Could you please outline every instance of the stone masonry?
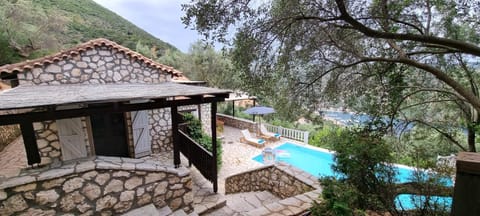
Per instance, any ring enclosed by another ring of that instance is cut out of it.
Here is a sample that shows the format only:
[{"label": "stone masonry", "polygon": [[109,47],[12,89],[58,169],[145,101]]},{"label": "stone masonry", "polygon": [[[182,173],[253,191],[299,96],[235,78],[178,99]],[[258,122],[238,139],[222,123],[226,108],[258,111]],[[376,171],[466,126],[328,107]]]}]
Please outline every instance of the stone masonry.
[{"label": "stone masonry", "polygon": [[248,120],[230,116],[223,114],[217,114],[217,120],[224,122],[224,125],[229,126],[243,130],[243,129],[247,129],[251,132],[257,131],[256,126],[257,128],[257,124],[255,122]]},{"label": "stone masonry", "polygon": [[250,192],[255,191],[259,192],[263,191],[267,191],[282,199],[243,213],[243,215],[253,216],[268,215],[301,215],[310,209],[313,202],[320,202],[320,195],[322,190],[317,178],[295,167],[281,162],[275,164],[261,167],[244,172],[228,177],[225,181],[225,194]]},{"label": "stone masonry", "polygon": [[171,113],[170,108],[165,108],[161,109],[149,110],[150,133],[152,140],[152,152],[155,153],[166,152],[173,151],[173,143],[171,138],[172,134]]},{"label": "stone masonry", "polygon": [[184,168],[167,168],[155,161],[135,159],[108,157],[99,157],[75,161],[71,161],[59,167],[42,171],[36,170],[24,173],[19,176],[5,181],[0,184],[0,215],[56,215],[60,214],[89,215],[97,214],[102,215],[120,214],[151,203],[160,208],[168,205],[173,211],[181,209],[187,212],[193,211],[192,205],[193,201],[192,182],[188,169]]},{"label": "stone masonry", "polygon": [[[244,192],[259,191],[266,190],[283,199],[310,191],[314,190],[318,185],[318,184],[306,175],[304,177],[293,175],[291,171],[285,169],[275,165],[268,165],[270,166],[265,166],[228,177],[225,181],[225,194]],[[288,169],[294,169],[294,168],[288,165]]]},{"label": "stone masonry", "polygon": [[[18,73],[18,77],[20,85],[49,85],[72,84],[92,84],[115,83],[158,83],[170,81],[172,75],[162,70],[151,67],[145,63],[130,57],[121,52],[116,49],[105,46],[98,46],[93,49],[89,49],[81,52],[77,55],[57,61],[54,61],[49,64],[35,67],[22,73]],[[152,152],[157,153],[161,151],[167,151],[173,148],[171,141],[171,130],[170,109],[160,109],[149,111],[150,125],[150,133],[152,136]],[[36,124],[35,127],[41,159],[41,164],[48,164],[61,158],[60,145],[54,121]],[[85,124],[84,126],[85,135],[88,131]],[[86,149],[92,149],[88,145]]]},{"label": "stone masonry", "polygon": [[37,138],[37,145],[40,153],[41,159],[41,164],[43,165],[52,163],[54,161],[59,161],[61,158],[61,153],[59,139],[57,133],[57,127],[55,121],[47,121],[43,122],[34,123],[34,127]]}]

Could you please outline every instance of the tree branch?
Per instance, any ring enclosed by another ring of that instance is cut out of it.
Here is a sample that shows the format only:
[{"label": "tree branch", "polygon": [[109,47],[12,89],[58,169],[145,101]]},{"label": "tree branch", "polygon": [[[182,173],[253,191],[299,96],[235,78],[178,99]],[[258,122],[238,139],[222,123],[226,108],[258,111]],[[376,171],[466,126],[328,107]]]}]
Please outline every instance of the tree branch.
[{"label": "tree branch", "polygon": [[450,47],[454,49],[460,50],[465,53],[471,54],[476,56],[480,56],[480,47],[470,43],[450,39],[427,35],[421,35],[406,33],[394,33],[375,30],[368,27],[359,22],[350,15],[347,10],[343,0],[336,0],[337,6],[341,14],[341,18],[346,22],[356,29],[361,32],[366,36],[376,38],[402,40],[415,41],[424,43],[428,43],[437,44]]}]

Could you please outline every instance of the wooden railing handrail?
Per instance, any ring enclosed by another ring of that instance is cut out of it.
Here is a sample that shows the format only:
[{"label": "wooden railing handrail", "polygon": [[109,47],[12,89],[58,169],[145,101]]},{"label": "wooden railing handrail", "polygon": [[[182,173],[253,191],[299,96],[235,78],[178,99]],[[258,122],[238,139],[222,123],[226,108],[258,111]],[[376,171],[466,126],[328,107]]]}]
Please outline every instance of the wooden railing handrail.
[{"label": "wooden railing handrail", "polygon": [[187,139],[194,144],[199,148],[209,155],[209,156],[213,156],[212,153],[199,144],[194,140],[190,137],[184,132],[180,130],[179,129],[179,133]]}]

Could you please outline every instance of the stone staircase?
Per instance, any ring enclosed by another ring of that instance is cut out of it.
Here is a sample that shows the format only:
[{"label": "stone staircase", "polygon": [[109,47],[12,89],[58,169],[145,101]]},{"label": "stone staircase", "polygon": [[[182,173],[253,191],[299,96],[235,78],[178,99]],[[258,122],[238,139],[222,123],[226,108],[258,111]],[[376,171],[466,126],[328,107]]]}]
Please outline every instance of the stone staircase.
[{"label": "stone staircase", "polygon": [[158,209],[152,204],[150,204],[130,211],[122,215],[123,216],[198,216],[198,215],[195,211],[189,214],[185,213],[184,211],[180,209],[174,212],[167,206],[166,206],[162,208]]},{"label": "stone staircase", "polygon": [[193,204],[194,212],[198,213],[199,215],[203,215],[225,206],[227,201],[224,195],[220,193],[213,193],[212,183],[207,180],[192,166],[190,169],[192,178],[193,188],[193,198],[194,196]]}]

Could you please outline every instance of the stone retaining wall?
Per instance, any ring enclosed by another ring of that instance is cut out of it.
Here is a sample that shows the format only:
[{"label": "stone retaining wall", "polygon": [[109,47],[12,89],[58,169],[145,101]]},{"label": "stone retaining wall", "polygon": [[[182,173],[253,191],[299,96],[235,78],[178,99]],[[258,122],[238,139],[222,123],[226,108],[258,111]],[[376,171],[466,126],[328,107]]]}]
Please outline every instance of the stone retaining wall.
[{"label": "stone retaining wall", "polygon": [[318,180],[314,177],[294,167],[284,164],[273,165],[265,166],[228,177],[225,181],[225,188],[226,194],[243,192],[262,191],[266,190],[283,199],[307,192],[319,188]]},{"label": "stone retaining wall", "polygon": [[77,215],[116,215],[152,203],[158,207],[163,207],[167,205],[173,210],[182,209],[187,212],[193,211],[192,202],[193,204],[192,180],[188,169],[182,167],[177,169],[163,166],[158,162],[147,160],[111,157],[95,157],[66,163],[56,168],[46,168],[42,170],[33,170],[23,173],[18,177],[11,178],[0,183],[0,215],[55,215],[67,213]]},{"label": "stone retaining wall", "polygon": [[287,164],[278,162],[273,165],[265,166],[228,177],[225,181],[225,188],[226,194],[233,193],[257,191],[268,191],[282,199],[277,202],[273,202],[261,207],[249,211],[244,214],[248,216],[267,215],[301,215],[310,209],[313,202],[320,202],[319,197],[322,190],[317,178],[297,168]]},{"label": "stone retaining wall", "polygon": [[219,114],[218,112],[217,116],[217,120],[224,122],[224,126],[225,125],[241,129],[242,130],[247,129],[252,132],[257,131],[257,123],[249,120],[238,118],[223,114]]}]

